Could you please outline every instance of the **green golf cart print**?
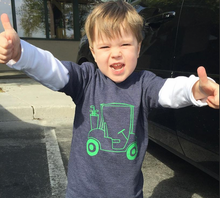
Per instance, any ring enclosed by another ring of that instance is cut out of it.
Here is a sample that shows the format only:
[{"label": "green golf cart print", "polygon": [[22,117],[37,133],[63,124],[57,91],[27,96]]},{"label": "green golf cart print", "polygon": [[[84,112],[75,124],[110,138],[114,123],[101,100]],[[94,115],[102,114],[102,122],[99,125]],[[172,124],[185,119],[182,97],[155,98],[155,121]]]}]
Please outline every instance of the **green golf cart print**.
[{"label": "green golf cart print", "polygon": [[93,156],[97,155],[100,151],[120,153],[125,153],[127,158],[130,160],[134,160],[136,157],[138,152],[137,143],[137,139],[135,134],[133,130],[134,116],[134,106],[129,104],[121,103],[108,103],[106,104],[100,104],[100,112],[94,106],[90,106],[91,110],[90,111],[90,123],[91,129],[88,134],[87,147],[87,151],[88,155]]}]

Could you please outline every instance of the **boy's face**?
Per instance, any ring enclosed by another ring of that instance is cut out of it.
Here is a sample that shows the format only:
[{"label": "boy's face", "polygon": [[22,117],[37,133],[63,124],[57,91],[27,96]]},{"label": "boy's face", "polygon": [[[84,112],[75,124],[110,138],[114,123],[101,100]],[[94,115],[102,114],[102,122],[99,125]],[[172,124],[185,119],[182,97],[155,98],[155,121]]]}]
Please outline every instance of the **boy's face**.
[{"label": "boy's face", "polygon": [[137,61],[139,55],[141,43],[138,43],[136,38],[130,31],[126,32],[122,29],[121,30],[121,36],[116,36],[112,39],[107,38],[103,33],[101,37],[99,37],[97,32],[95,29],[95,39],[93,43],[92,42],[92,46],[91,50],[94,58],[101,72],[113,81],[117,83],[118,83],[122,82],[129,77],[136,67]]}]

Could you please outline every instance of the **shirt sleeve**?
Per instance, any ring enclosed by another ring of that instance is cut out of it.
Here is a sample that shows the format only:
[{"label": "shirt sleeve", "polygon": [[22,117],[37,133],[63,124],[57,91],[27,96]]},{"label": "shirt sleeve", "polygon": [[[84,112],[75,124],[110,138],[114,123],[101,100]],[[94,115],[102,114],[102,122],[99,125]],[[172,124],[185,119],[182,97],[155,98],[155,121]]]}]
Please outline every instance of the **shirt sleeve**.
[{"label": "shirt sleeve", "polygon": [[192,88],[195,83],[200,79],[192,74],[190,77],[182,77],[184,76],[174,78],[170,78],[165,82],[163,86],[159,92],[159,102],[163,107],[174,108],[180,108],[188,106],[193,105],[200,107],[205,106],[207,105],[205,97],[203,100],[195,100],[195,99],[192,92]]},{"label": "shirt sleeve", "polygon": [[21,56],[18,62],[13,62],[15,61],[11,60],[7,63],[8,67],[18,70],[22,71],[28,75],[30,77],[41,83],[47,87],[53,90],[57,91],[61,89],[66,85],[69,80],[69,75],[68,71],[62,63],[57,59],[49,52],[36,47],[22,40],[21,41],[21,47],[22,51]]}]

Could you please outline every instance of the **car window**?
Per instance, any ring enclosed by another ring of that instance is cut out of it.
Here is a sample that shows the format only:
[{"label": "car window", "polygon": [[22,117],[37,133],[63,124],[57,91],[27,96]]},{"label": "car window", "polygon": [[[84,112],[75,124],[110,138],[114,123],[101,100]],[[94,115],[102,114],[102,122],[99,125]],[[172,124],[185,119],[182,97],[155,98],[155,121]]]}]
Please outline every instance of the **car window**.
[{"label": "car window", "polygon": [[[148,0],[142,1],[138,6],[142,7],[138,7],[139,11],[140,9],[139,14],[145,19],[144,26],[144,39],[142,43],[142,46],[138,63],[137,70],[141,70],[145,69],[150,70],[154,72],[163,77],[169,77],[173,66],[173,58],[174,54],[177,29],[182,2],[180,1],[168,1],[162,0],[158,1]],[[155,71],[163,71],[160,75]],[[167,76],[163,76],[167,71]]]},{"label": "car window", "polygon": [[201,65],[205,66],[209,74],[219,74],[219,1],[213,0],[202,0],[198,1],[192,0],[185,0],[183,6],[179,27],[177,44],[175,58],[176,56],[175,66],[175,70],[180,73],[184,73],[189,72],[189,73],[196,72],[196,68]]}]

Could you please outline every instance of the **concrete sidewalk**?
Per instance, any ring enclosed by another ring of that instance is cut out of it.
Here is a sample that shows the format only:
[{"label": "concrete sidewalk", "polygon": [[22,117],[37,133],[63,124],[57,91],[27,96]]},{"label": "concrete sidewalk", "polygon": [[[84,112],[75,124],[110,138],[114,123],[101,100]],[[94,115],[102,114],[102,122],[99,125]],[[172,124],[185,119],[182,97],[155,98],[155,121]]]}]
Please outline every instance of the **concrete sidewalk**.
[{"label": "concrete sidewalk", "polygon": [[63,93],[56,92],[49,89],[45,87],[39,83],[29,78],[22,78],[20,79],[0,79],[0,122],[9,121],[23,120],[27,120],[40,119],[38,120],[50,119],[48,120],[54,119],[73,118],[74,116],[75,105],[74,104],[70,97],[67,96]]}]

